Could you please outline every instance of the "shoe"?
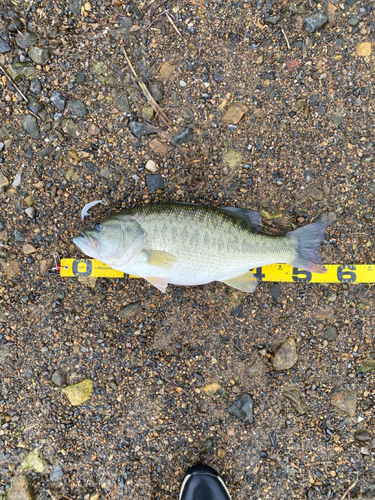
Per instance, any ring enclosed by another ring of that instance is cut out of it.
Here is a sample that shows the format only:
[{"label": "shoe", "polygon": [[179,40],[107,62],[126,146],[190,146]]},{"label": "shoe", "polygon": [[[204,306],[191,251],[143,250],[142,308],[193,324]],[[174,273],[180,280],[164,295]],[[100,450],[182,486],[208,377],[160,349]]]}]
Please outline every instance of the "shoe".
[{"label": "shoe", "polygon": [[201,465],[197,465],[190,468],[187,472],[183,481],[180,492],[179,500],[231,500],[230,495],[223,481],[215,470],[209,466]]}]

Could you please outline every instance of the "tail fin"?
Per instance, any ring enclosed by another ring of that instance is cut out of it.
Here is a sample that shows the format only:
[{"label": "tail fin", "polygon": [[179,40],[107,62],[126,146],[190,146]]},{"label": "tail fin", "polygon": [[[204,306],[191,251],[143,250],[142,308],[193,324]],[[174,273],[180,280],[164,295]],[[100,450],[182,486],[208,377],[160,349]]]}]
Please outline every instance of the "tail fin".
[{"label": "tail fin", "polygon": [[290,264],[295,267],[306,270],[318,273],[322,273],[326,272],[321,260],[318,247],[322,243],[327,226],[328,225],[322,222],[318,222],[297,229],[286,234],[290,238],[294,241],[295,247],[295,256],[293,260]]}]

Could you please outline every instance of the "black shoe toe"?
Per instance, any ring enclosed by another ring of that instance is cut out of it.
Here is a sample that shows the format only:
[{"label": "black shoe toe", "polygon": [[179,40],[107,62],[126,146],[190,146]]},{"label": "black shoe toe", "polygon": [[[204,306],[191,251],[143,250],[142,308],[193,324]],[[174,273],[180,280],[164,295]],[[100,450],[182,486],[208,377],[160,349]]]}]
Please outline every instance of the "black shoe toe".
[{"label": "black shoe toe", "polygon": [[188,470],[184,479],[181,489],[179,500],[231,500],[229,493],[224,483],[218,474],[213,468],[203,465],[196,465]]}]

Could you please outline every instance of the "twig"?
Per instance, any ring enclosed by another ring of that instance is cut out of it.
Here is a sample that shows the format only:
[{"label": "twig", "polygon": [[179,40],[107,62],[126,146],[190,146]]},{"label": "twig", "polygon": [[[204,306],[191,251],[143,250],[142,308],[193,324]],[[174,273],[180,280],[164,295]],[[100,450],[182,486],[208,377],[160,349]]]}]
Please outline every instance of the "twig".
[{"label": "twig", "polygon": [[123,53],[136,80],[144,94],[147,100],[157,114],[165,125],[170,129],[169,121],[167,117],[164,112],[156,102],[151,95],[146,86],[143,82],[139,80],[138,76],[126,53],[124,46],[121,46]]},{"label": "twig", "polygon": [[358,477],[348,488],[340,498],[340,500],[344,500],[347,496],[350,491],[354,488],[358,481]]},{"label": "twig", "polygon": [[[29,104],[29,100],[26,97],[21,91],[18,86],[17,86],[13,80],[2,66],[0,64],[0,68],[1,70],[5,75],[12,83],[12,84],[16,89],[23,99]],[[38,119],[41,120],[41,118],[37,115],[33,113],[29,108],[28,110],[29,112]]]},{"label": "twig", "polygon": [[289,41],[285,32],[283,28],[281,28],[281,31],[286,41],[286,43],[289,51],[290,49],[291,51],[291,47]]},{"label": "twig", "polygon": [[154,3],[155,0],[151,0],[143,9],[143,11],[146,11],[152,3]]},{"label": "twig", "polygon": [[181,33],[173,21],[172,17],[168,10],[164,11],[168,19],[177,33],[178,33],[178,35],[182,37],[182,35]]}]

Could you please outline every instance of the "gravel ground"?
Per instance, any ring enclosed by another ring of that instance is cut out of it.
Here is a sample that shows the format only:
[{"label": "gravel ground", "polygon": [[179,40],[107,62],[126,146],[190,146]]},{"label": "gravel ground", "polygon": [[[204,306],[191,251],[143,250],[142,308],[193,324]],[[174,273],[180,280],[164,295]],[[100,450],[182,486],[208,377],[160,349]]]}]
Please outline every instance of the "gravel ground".
[{"label": "gravel ground", "polygon": [[[316,2],[200,0],[106,1],[2,0],[0,8],[0,443],[0,499],[176,499],[185,469],[199,460],[220,470],[234,499],[375,499],[374,370],[375,366],[373,285],[261,284],[251,296],[217,283],[188,288],[169,286],[165,296],[142,280],[122,279],[79,280],[48,275],[56,251],[63,257],[81,256],[71,240],[80,227],[80,211],[85,203],[102,198],[106,204],[91,209],[91,220],[122,207],[161,201],[192,201],[215,206],[236,206],[260,210],[267,233],[280,234],[322,217],[330,223],[321,249],[324,263],[374,263],[374,140],[375,14],[372,0]],[[155,115],[140,86],[149,90],[166,115]],[[85,380],[83,401],[73,401],[70,389],[78,391]],[[131,73],[126,54],[137,76]]]}]

